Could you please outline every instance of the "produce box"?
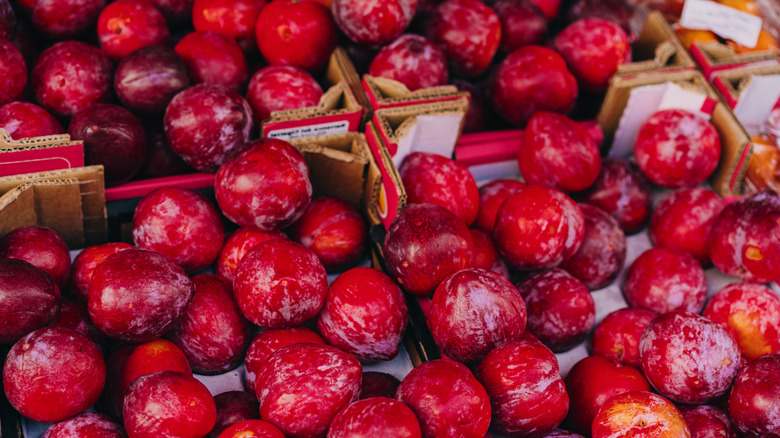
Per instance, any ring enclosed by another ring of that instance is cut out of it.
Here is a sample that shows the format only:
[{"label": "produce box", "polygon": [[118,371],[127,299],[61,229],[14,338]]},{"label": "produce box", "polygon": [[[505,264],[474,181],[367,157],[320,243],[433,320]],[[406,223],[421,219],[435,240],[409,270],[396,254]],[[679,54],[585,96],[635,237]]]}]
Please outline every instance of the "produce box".
[{"label": "produce box", "polygon": [[353,91],[358,86],[354,85],[358,78],[355,68],[342,48],[337,48],[330,57],[330,61],[325,74],[324,81],[328,87],[317,106],[293,110],[271,112],[271,118],[262,122],[260,128],[260,137],[277,138],[287,140],[294,138],[350,132],[355,132],[359,130],[365,109]]},{"label": "produce box", "polygon": [[780,58],[765,65],[748,65],[727,70],[715,71],[711,78],[712,85],[720,94],[750,135],[757,134],[762,124],[766,122],[772,109],[778,105],[780,98]]},{"label": "produce box", "polygon": [[431,103],[442,102],[456,100],[464,96],[468,97],[468,93],[461,92],[453,85],[447,85],[422,89],[411,91],[403,84],[395,80],[381,77],[375,77],[367,74],[364,75],[361,83],[364,92],[367,97],[372,112],[381,109],[415,105],[423,105]]},{"label": "produce box", "polygon": [[71,141],[70,136],[66,134],[13,140],[5,129],[0,128],[0,177],[12,175],[84,167],[84,153],[82,141]]},{"label": "produce box", "polygon": [[712,81],[714,78],[714,74],[721,71],[746,67],[770,65],[776,64],[780,62],[780,58],[774,53],[769,51],[752,53],[736,54],[734,50],[725,45],[715,42],[704,43],[698,42],[694,42],[690,48],[690,53],[706,77]]},{"label": "produce box", "polygon": [[618,66],[617,75],[643,72],[663,72],[685,70],[692,70],[696,68],[696,64],[682,43],[669,24],[660,12],[654,11],[649,14],[636,42],[632,43],[632,62]]},{"label": "produce box", "polygon": [[614,77],[607,92],[604,103],[598,116],[598,121],[604,132],[604,142],[602,155],[607,154],[619,156],[627,156],[631,154],[634,138],[639,127],[644,120],[655,111],[666,108],[683,108],[708,116],[720,135],[722,150],[720,163],[710,179],[710,183],[715,191],[724,197],[740,195],[745,174],[752,150],[750,138],[731,110],[719,97],[699,71],[685,71],[658,73],[639,73]]},{"label": "produce box", "polygon": [[31,225],[44,225],[53,228],[62,234],[70,249],[106,243],[107,227],[103,171],[103,166],[89,166],[0,177],[0,237],[20,226]]}]

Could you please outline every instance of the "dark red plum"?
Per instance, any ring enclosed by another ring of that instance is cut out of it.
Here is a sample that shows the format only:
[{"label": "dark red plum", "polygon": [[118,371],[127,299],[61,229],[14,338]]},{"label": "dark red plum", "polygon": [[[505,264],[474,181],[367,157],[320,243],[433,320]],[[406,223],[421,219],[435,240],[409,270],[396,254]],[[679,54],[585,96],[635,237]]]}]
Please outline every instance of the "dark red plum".
[{"label": "dark red plum", "polygon": [[105,383],[106,373],[105,363],[98,347],[83,335],[73,330],[59,327],[47,327],[35,331],[20,339],[9,351],[3,370],[3,382],[5,393],[11,405],[25,417],[39,422],[56,422],[83,412],[97,401]]},{"label": "dark red plum", "polygon": [[32,24],[38,32],[53,40],[59,41],[73,39],[86,35],[94,27],[99,14],[106,4],[105,0],[36,0],[32,9]]},{"label": "dark red plum", "polygon": [[745,359],[749,361],[767,354],[773,354],[780,353],[780,297],[767,286],[754,283],[733,283],[716,292],[707,303],[702,315],[723,325],[736,340]]},{"label": "dark red plum", "polygon": [[89,288],[94,271],[107,257],[115,253],[128,249],[132,249],[135,247],[125,242],[117,242],[103,244],[86,248],[79,253],[73,261],[70,282],[70,289],[71,297],[76,300],[82,302],[87,302]]},{"label": "dark red plum", "polygon": [[428,38],[442,48],[450,64],[453,74],[469,77],[477,76],[487,70],[501,42],[502,26],[498,15],[488,6],[478,0],[449,0],[439,4],[431,13],[426,29]]},{"label": "dark red plum", "polygon": [[110,417],[106,415],[92,412],[85,412],[78,415],[59,422],[52,425],[48,428],[41,438],[125,438],[126,436],[123,427]]},{"label": "dark red plum", "polygon": [[263,138],[250,143],[243,152],[223,165],[217,173],[214,184],[217,203],[225,216],[242,227],[252,227],[266,232],[277,231],[293,223],[301,217],[311,201],[312,189],[307,165],[300,151],[284,140]]},{"label": "dark red plum", "polygon": [[260,420],[259,403],[256,397],[249,393],[242,391],[228,391],[219,394],[214,397],[217,410],[217,416],[215,426],[206,437],[209,438],[217,438],[226,429],[232,425],[241,421],[253,419]]},{"label": "dark red plum", "polygon": [[54,115],[60,117],[69,117],[92,103],[111,101],[113,66],[108,56],[98,48],[79,41],[64,41],[48,48],[39,56],[32,70],[31,84],[36,102]]},{"label": "dark red plum", "polygon": [[90,319],[86,304],[87,303],[74,301],[63,301],[58,315],[51,325],[53,327],[61,327],[74,330],[82,334],[99,347],[100,347],[104,337],[102,333],[97,329]]},{"label": "dark red plum", "polygon": [[325,341],[316,333],[304,327],[291,327],[293,328],[271,329],[262,331],[253,339],[245,355],[246,386],[249,393],[255,394],[255,384],[257,372],[268,357],[278,350],[289,345],[301,343],[312,343],[325,345]]},{"label": "dark red plum", "polygon": [[364,257],[368,246],[368,226],[354,206],[343,200],[331,197],[322,197],[312,200],[304,213],[291,227],[289,231],[291,238],[313,251],[322,262],[328,273],[340,272],[353,267]]},{"label": "dark red plum", "polygon": [[169,39],[169,30],[162,14],[154,5],[142,0],[118,0],[109,4],[101,11],[97,23],[97,34],[102,50],[114,60],[118,60],[143,47],[167,44]]},{"label": "dark red plum", "polygon": [[219,374],[235,368],[241,363],[250,339],[251,325],[242,314],[235,301],[230,284],[220,277],[212,274],[203,274],[192,278],[195,288],[195,296],[181,319],[166,336],[182,350],[191,365],[193,371],[200,374]]},{"label": "dark red plum", "polygon": [[360,436],[390,436],[398,438],[417,438],[421,437],[420,425],[417,418],[410,408],[403,403],[391,398],[377,397],[353,402],[338,413],[329,427],[327,436],[333,438],[346,438]]},{"label": "dark red plum", "polygon": [[251,228],[241,228],[227,237],[218,257],[216,261],[216,273],[227,280],[232,284],[235,277],[235,273],[239,263],[250,249],[259,244],[272,239],[288,239],[287,235],[279,231],[266,232]]},{"label": "dark red plum", "polygon": [[505,53],[510,53],[521,47],[529,45],[543,45],[547,36],[548,19],[538,6],[528,0],[498,0],[491,5],[498,15],[502,26],[500,49]]},{"label": "dark red plum", "polygon": [[481,360],[491,350],[501,344],[521,338],[526,326],[526,307],[521,295],[508,279],[492,272],[481,269],[464,269],[449,276],[441,282],[434,293],[428,323],[435,341],[441,352],[453,359],[466,363],[471,363]]},{"label": "dark red plum", "polygon": [[582,194],[582,201],[599,207],[617,219],[626,234],[632,234],[642,229],[650,216],[652,205],[652,189],[650,183],[634,163],[625,158],[608,157],[603,160],[601,170],[594,184]]},{"label": "dark red plum", "polygon": [[12,40],[16,32],[17,22],[15,14],[9,0],[0,0],[0,38],[8,40]]},{"label": "dark red plum", "polygon": [[723,326],[707,318],[682,310],[665,313],[653,320],[644,331],[640,339],[639,350],[642,370],[649,381],[658,392],[672,400],[687,404],[700,404],[709,402],[727,393],[739,369],[741,355],[737,343]]},{"label": "dark red plum", "polygon": [[68,132],[73,140],[84,140],[85,158],[86,163],[90,165],[100,164],[104,166],[106,185],[118,185],[128,181],[137,173],[143,163],[147,150],[146,137],[143,125],[133,114],[121,107],[109,104],[96,103],[79,110],[73,117],[68,128]]},{"label": "dark red plum", "polygon": [[147,148],[146,156],[142,165],[137,174],[138,179],[144,179],[164,177],[194,172],[194,169],[187,165],[181,157],[172,150],[165,135],[164,128],[162,125],[162,119],[158,121],[150,122],[145,125]]},{"label": "dark red plum", "polygon": [[205,385],[190,375],[174,371],[160,371],[140,377],[131,384],[125,397],[123,408],[124,425],[129,437],[150,438],[164,436],[172,438],[203,437],[215,426],[217,412],[214,399]]},{"label": "dark red plum", "polygon": [[463,133],[467,133],[478,132],[486,130],[490,122],[491,114],[488,100],[484,93],[471,83],[464,80],[456,79],[452,83],[462,92],[468,92],[470,96],[469,103],[465,119],[463,123]]},{"label": "dark red plum", "polygon": [[446,56],[439,47],[424,37],[413,34],[405,34],[383,48],[374,58],[369,67],[369,72],[372,76],[393,79],[405,85],[410,91],[444,85],[448,83],[449,75]]},{"label": "dark red plum", "polygon": [[588,204],[578,204],[585,219],[585,230],[583,242],[579,249],[562,267],[581,281],[591,290],[596,290],[608,286],[615,279],[625,263],[627,251],[627,246],[625,234],[617,220],[599,208]]},{"label": "dark red plum", "polygon": [[42,270],[23,260],[7,258],[0,258],[0,343],[5,344],[13,343],[33,331],[46,326],[55,320],[60,310],[61,297],[58,289],[49,276]]},{"label": "dark red plum", "polygon": [[233,284],[235,296],[239,307],[244,315],[255,324],[261,327],[270,328],[294,327],[316,316],[324,305],[328,291],[327,274],[322,264],[313,252],[297,243],[282,239],[268,240],[250,250],[239,264]]},{"label": "dark red plum", "polygon": [[214,172],[231,157],[240,151],[248,140],[252,127],[252,111],[247,102],[237,93],[222,86],[199,84],[178,93],[171,101],[165,111],[164,119],[165,133],[171,148],[184,159],[187,164],[200,171]]},{"label": "dark red plum", "polygon": [[24,58],[19,50],[8,40],[0,38],[0,106],[16,100],[21,97],[27,83],[27,66]]},{"label": "dark red plum", "polygon": [[371,371],[365,371],[363,374],[360,399],[365,399],[375,397],[384,397],[393,398],[396,392],[400,382],[397,378],[387,373]]},{"label": "dark red plum", "polygon": [[517,288],[524,297],[527,308],[527,324],[526,329],[536,335],[541,342],[553,351],[560,352],[572,348],[584,340],[595,324],[595,302],[585,285],[570,274],[559,268],[534,274],[517,284]]},{"label": "dark red plum", "polygon": [[136,50],[121,59],[117,67],[114,78],[114,86],[118,97],[126,108],[142,116],[158,116],[163,114],[168,104],[176,94],[189,87],[190,83],[185,62],[171,49],[164,46],[155,45]]},{"label": "dark red plum", "polygon": [[350,403],[358,399],[362,373],[362,366],[354,357],[333,347],[315,344],[295,344],[283,348],[272,354],[263,364],[257,373],[256,391],[260,405],[260,414],[262,419],[275,425],[287,436],[310,438],[324,436],[328,427],[339,411]]},{"label": "dark red plum", "polygon": [[496,71],[492,89],[492,98],[496,112],[508,122],[518,127],[524,127],[535,112],[542,110],[564,114],[572,109],[578,93],[577,81],[567,67],[563,58],[550,48],[531,45],[516,50],[503,60]]},{"label": "dark red plum", "polygon": [[208,31],[210,32],[193,32],[187,35],[175,45],[175,52],[184,60],[188,70],[192,84],[198,84],[202,83],[222,86],[237,92],[243,91],[249,77],[248,68],[245,56],[241,48],[235,40],[218,32]]},{"label": "dark red plum", "polygon": [[71,263],[70,254],[66,243],[60,233],[51,227],[33,225],[20,227],[10,232],[0,239],[0,257],[14,258],[24,260],[41,269],[51,277],[57,287],[63,291],[70,277]]},{"label": "dark red plum", "polygon": [[643,252],[630,266],[627,271],[624,284],[624,292],[626,299],[630,306],[644,308],[660,314],[675,310],[685,310],[696,313],[702,312],[707,293],[707,283],[703,269],[696,259],[688,253],[679,250],[656,247]]},{"label": "dark red plum", "polygon": [[686,423],[691,432],[691,436],[695,438],[704,437],[738,438],[737,431],[727,413],[713,406],[705,405],[700,405],[696,406],[685,406],[681,407],[681,412]]},{"label": "dark red plum", "polygon": [[132,224],[132,234],[134,242],[138,248],[157,252],[180,264],[188,274],[195,274],[210,266],[218,255],[224,242],[224,227],[218,210],[206,196],[193,190],[175,187],[163,187],[150,192],[141,199],[134,212]]},{"label": "dark red plum", "polygon": [[395,398],[410,407],[419,420],[423,437],[448,436],[463,436],[482,437],[487,432],[490,422],[491,402],[485,389],[466,366],[451,360],[440,359],[423,363],[412,370],[403,380],[397,391]]},{"label": "dark red plum", "polygon": [[419,152],[413,152],[405,157],[398,171],[406,191],[408,204],[423,203],[435,204],[444,207],[464,221],[470,227],[475,221],[479,211],[479,190],[473,176],[464,165],[456,161],[438,154]]},{"label": "dark red plum", "polygon": [[518,436],[543,436],[555,429],[565,418],[569,405],[569,398],[559,372],[559,365],[555,356],[548,348],[537,342],[524,340],[516,340],[504,344],[494,349],[480,362],[475,374],[489,395],[492,412],[492,430],[502,434]]},{"label": "dark red plum", "polygon": [[301,68],[290,66],[271,65],[258,70],[252,77],[249,83],[246,97],[252,108],[256,125],[270,118],[272,112],[298,109],[317,106],[323,93],[322,88],[310,74]]},{"label": "dark red plum", "polygon": [[383,244],[383,251],[390,275],[406,290],[417,295],[427,295],[433,292],[440,282],[449,275],[472,265],[473,257],[474,240],[464,222],[454,214],[442,207],[431,204],[412,204],[403,209],[391,224]]},{"label": "dark red plum", "polygon": [[330,285],[325,303],[317,318],[317,327],[321,335],[328,343],[352,355],[362,361],[390,360],[398,355],[398,347],[408,323],[407,307],[401,289],[382,271],[368,267],[359,267],[348,270],[337,277]]},{"label": "dark red plum", "polygon": [[259,13],[268,3],[264,0],[197,0],[192,5],[192,23],[195,30],[203,32],[208,31],[216,31],[234,38],[247,54],[256,49],[255,34],[255,25]]},{"label": "dark red plum", "polygon": [[714,265],[722,272],[749,281],[761,283],[780,280],[780,195],[773,191],[767,190],[731,203],[717,216],[711,232],[712,245],[710,255]]},{"label": "dark red plum", "polygon": [[585,225],[584,217],[577,204],[564,194],[556,189],[535,185],[527,185],[514,192],[504,202],[498,211],[493,234],[493,238],[499,252],[510,267],[522,270],[535,270],[555,267],[569,259],[576,253],[582,243]]},{"label": "dark red plum", "polygon": [[512,179],[495,179],[479,187],[479,212],[473,226],[485,232],[492,234],[496,221],[496,217],[501,206],[508,196],[525,186],[525,183]]},{"label": "dark red plum", "polygon": [[605,402],[616,395],[632,391],[650,391],[650,385],[639,370],[630,366],[625,366],[615,361],[599,356],[588,356],[577,362],[570,370],[565,380],[567,393],[570,399],[570,406],[567,418],[567,423],[575,431],[590,435],[592,422],[598,411]]},{"label": "dark red plum", "polygon": [[293,65],[314,72],[323,70],[337,44],[337,28],[332,15],[328,8],[316,1],[277,0],[269,3],[260,12],[254,27],[257,45],[264,59],[275,65]]},{"label": "dark red plum", "polygon": [[12,138],[18,140],[23,138],[45,136],[59,134],[64,132],[62,125],[49,113],[41,107],[30,103],[17,101],[8,103],[0,107],[0,127],[6,130]]},{"label": "dark red plum", "polygon": [[195,293],[195,286],[180,266],[163,255],[149,251],[136,249],[119,252],[108,257],[95,269],[89,291],[88,306],[90,316],[98,329],[112,337],[132,342],[146,342],[158,338],[180,320]]},{"label": "dark red plum", "polygon": [[771,354],[750,362],[739,371],[735,380],[728,399],[728,412],[736,427],[746,436],[752,438],[780,436],[780,354]]},{"label": "dark red plum", "polygon": [[704,266],[710,265],[710,249],[711,245],[710,234],[715,219],[725,206],[727,202],[710,189],[698,188],[684,189],[671,193],[662,199],[656,206],[650,220],[649,233],[651,240],[658,246],[676,249],[690,253]]},{"label": "dark red plum", "polygon": [[622,308],[607,315],[596,325],[591,339],[590,350],[591,354],[607,357],[639,369],[641,365],[639,357],[639,342],[642,333],[647,326],[656,316],[654,312],[640,308]]},{"label": "dark red plum", "polygon": [[182,26],[188,23],[192,18],[192,12],[194,0],[149,0],[149,2],[158,8],[171,26],[172,28]]},{"label": "dark red plum", "polygon": [[486,269],[510,279],[509,269],[500,257],[490,234],[484,231],[477,229],[469,229],[475,242],[474,252],[474,256],[472,264],[474,268]]},{"label": "dark red plum", "polygon": [[518,162],[520,171],[526,183],[549,186],[565,192],[580,191],[590,186],[597,178],[601,165],[598,146],[587,130],[566,116],[546,111],[537,111],[530,119],[526,127],[523,140],[518,151]]}]

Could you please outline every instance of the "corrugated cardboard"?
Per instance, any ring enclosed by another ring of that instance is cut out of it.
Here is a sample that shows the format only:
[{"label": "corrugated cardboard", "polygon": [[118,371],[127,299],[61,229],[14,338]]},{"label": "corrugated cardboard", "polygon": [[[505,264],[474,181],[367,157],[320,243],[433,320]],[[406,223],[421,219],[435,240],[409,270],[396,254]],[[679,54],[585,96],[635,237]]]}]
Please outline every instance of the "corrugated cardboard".
[{"label": "corrugated cardboard", "polygon": [[325,84],[329,87],[322,96],[317,106],[293,110],[271,112],[270,119],[262,122],[260,128],[261,137],[269,137],[287,140],[294,138],[358,131],[363,120],[364,107],[353,92],[354,85],[350,85],[350,81],[357,81],[357,74],[354,67],[342,48],[337,48],[331,56],[329,64],[325,77]]},{"label": "corrugated cardboard", "polygon": [[13,140],[5,129],[0,128],[0,177],[12,175],[82,167],[84,166],[84,158],[83,141],[71,141],[70,136],[66,134]]},{"label": "corrugated cardboard", "polygon": [[720,134],[722,149],[721,161],[710,180],[713,189],[724,197],[742,194],[743,181],[752,150],[752,145],[749,137],[727,105],[719,99],[717,92],[710,86],[702,74],[697,71],[654,72],[620,76],[613,78],[597,120],[604,131],[604,148],[601,153],[606,154],[612,146],[615,134],[632,90],[639,87],[670,82],[677,84],[688,90],[694,90],[708,97],[715,105],[708,111],[712,114],[711,121]]},{"label": "corrugated cardboard", "polygon": [[452,156],[455,145],[459,140],[468,106],[468,98],[462,96],[455,100],[425,104],[376,110],[372,118],[372,123],[377,129],[383,140],[396,167],[400,166],[404,158],[410,153],[416,151],[434,153],[448,157]]},{"label": "corrugated cardboard", "polygon": [[366,139],[372,155],[372,160],[370,164],[368,177],[369,181],[378,182],[378,187],[374,186],[372,190],[372,198],[368,207],[369,219],[372,225],[381,223],[387,230],[397,214],[406,205],[406,194],[397,168],[394,164],[384,137],[373,121],[366,124]]},{"label": "corrugated cardboard", "polygon": [[375,111],[380,109],[391,108],[414,105],[422,105],[432,103],[456,100],[464,96],[468,98],[469,94],[465,92],[459,92],[456,86],[449,85],[427,88],[411,91],[402,83],[391,79],[380,77],[375,77],[367,74],[363,76],[362,85],[364,91],[367,96],[371,111]]},{"label": "corrugated cardboard", "polygon": [[677,35],[660,12],[655,11],[649,14],[636,42],[632,46],[632,62],[624,64],[618,67],[617,74],[629,74],[654,71],[655,72],[690,70],[696,69],[696,64]]},{"label": "corrugated cardboard", "polygon": [[5,234],[21,225],[43,225],[52,227],[62,234],[71,249],[100,244],[106,242],[106,218],[103,171],[103,166],[90,166],[79,168],[10,176],[0,178],[0,234]]},{"label": "corrugated cardboard", "polygon": [[780,59],[773,51],[740,54],[736,54],[733,49],[723,44],[715,42],[704,43],[694,42],[689,49],[692,57],[707,78],[711,80],[715,72],[749,66],[759,66],[776,64]]},{"label": "corrugated cardboard", "polygon": [[[715,71],[711,79],[712,85],[718,91],[725,102],[733,109],[735,109],[743,96],[743,91],[747,90],[754,78],[758,76],[776,78],[780,77],[780,58],[766,65],[748,65],[726,70]],[[762,90],[757,90],[766,93],[771,93],[771,96],[755,96],[761,98],[769,98],[776,103],[765,104],[760,104],[757,102],[741,102],[741,105],[745,105],[751,107],[761,106],[764,113],[763,121],[765,121],[771,110],[777,102],[777,89],[770,90],[766,89]],[[740,120],[745,125],[745,120]],[[734,112],[736,113],[739,118],[739,112]]]}]

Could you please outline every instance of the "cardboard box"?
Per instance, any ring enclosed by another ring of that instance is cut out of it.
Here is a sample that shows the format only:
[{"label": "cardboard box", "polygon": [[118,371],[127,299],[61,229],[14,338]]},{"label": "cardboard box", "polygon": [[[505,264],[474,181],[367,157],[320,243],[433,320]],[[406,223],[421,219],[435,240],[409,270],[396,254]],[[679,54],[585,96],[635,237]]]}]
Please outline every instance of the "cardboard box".
[{"label": "cardboard box", "polygon": [[[740,195],[745,174],[752,150],[752,146],[749,136],[726,104],[720,100],[718,95],[699,71],[655,72],[618,76],[613,79],[607,92],[604,103],[598,117],[598,121],[604,132],[604,147],[601,153],[626,156],[632,152],[633,144],[632,129],[634,134],[645,118],[660,108],[663,103],[661,98],[675,100],[685,108],[711,115],[711,121],[720,135],[722,147],[721,161],[709,181],[715,191],[724,197]],[[650,92],[644,100],[642,95],[654,90],[647,86],[664,87],[671,85],[678,87],[672,93],[661,96],[653,96]]]},{"label": "cardboard box", "polygon": [[75,168],[84,166],[84,158],[83,141],[71,141],[70,136],[66,134],[13,140],[5,129],[0,128],[0,177],[13,175]]},{"label": "cardboard box", "polygon": [[715,72],[749,66],[758,66],[777,64],[780,60],[774,52],[761,52],[741,54],[736,54],[733,49],[723,44],[715,42],[704,43],[694,42],[690,48],[690,54],[704,74],[706,78],[711,80]]},{"label": "cardboard box", "polygon": [[42,225],[52,227],[62,234],[69,248],[73,249],[105,243],[107,232],[103,169],[102,165],[0,177],[0,235],[4,235],[19,226],[32,225]]},{"label": "cardboard box", "polygon": [[715,71],[711,79],[712,85],[720,94],[723,99],[734,112],[740,122],[750,135],[760,134],[762,126],[767,120],[772,110],[780,101],[780,58],[766,65],[758,65],[754,64],[726,70]]},{"label": "cardboard box", "polygon": [[641,72],[662,72],[686,70],[692,70],[696,68],[696,64],[677,35],[660,12],[654,11],[649,14],[636,42],[632,44],[632,62],[624,64],[618,67],[617,74],[633,74]]},{"label": "cardboard box", "polygon": [[462,97],[469,97],[468,93],[461,92],[453,85],[449,85],[427,88],[411,91],[402,83],[389,78],[375,77],[367,74],[363,76],[362,86],[369,103],[369,108],[372,112],[381,109],[392,108],[415,105],[419,105],[456,100]]},{"label": "cardboard box", "polygon": [[363,120],[364,112],[364,107],[355,95],[353,89],[357,87],[349,82],[356,82],[358,77],[353,65],[342,48],[337,48],[331,56],[324,80],[327,89],[321,98],[318,106],[292,110],[272,112],[270,119],[262,122],[260,128],[261,137],[277,138],[287,140],[294,138],[359,131]]},{"label": "cardboard box", "polygon": [[372,198],[369,203],[367,212],[372,226],[380,224],[387,230],[397,214],[406,205],[406,193],[396,166],[393,162],[388,147],[380,130],[372,121],[367,124],[365,134],[370,150],[372,159],[369,169],[369,179],[375,182],[371,194]]}]

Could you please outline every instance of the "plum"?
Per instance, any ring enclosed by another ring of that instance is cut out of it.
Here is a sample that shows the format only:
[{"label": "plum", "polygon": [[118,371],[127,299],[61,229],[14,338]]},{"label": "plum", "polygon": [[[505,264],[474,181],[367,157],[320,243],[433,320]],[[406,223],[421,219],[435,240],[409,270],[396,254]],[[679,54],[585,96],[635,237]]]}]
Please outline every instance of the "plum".
[{"label": "plum", "polygon": [[762,357],[748,363],[738,373],[728,398],[728,412],[735,425],[742,433],[751,438],[780,436],[780,354],[770,354]]},{"label": "plum", "polygon": [[27,65],[24,58],[19,50],[10,41],[0,38],[0,79],[0,106],[16,100],[21,97],[27,83]]},{"label": "plum", "polygon": [[332,7],[332,13],[337,25],[344,34],[355,43],[374,46],[389,43],[401,35],[411,21],[415,11],[411,0],[333,0]]},{"label": "plum", "polygon": [[73,299],[82,302],[87,302],[89,288],[94,272],[98,265],[104,261],[109,256],[118,252],[135,248],[131,245],[123,242],[112,242],[85,248],[73,259],[70,281],[70,292]]},{"label": "plum", "polygon": [[0,257],[14,258],[24,260],[39,268],[49,275],[59,289],[63,291],[69,279],[71,268],[71,260],[68,248],[61,234],[54,229],[46,226],[31,225],[17,228],[8,233],[0,239]]},{"label": "plum", "polygon": [[639,308],[623,308],[607,314],[596,326],[593,332],[590,345],[591,354],[606,357],[637,368],[641,367],[639,356],[639,344],[640,338],[645,328],[657,315],[650,310]]},{"label": "plum", "polygon": [[609,438],[639,436],[651,436],[655,438],[691,438],[691,433],[681,413],[673,403],[661,396],[647,391],[631,391],[613,397],[604,403],[594,419],[591,430],[593,438]]},{"label": "plum", "polygon": [[51,425],[42,436],[41,438],[125,438],[126,436],[122,426],[106,415],[92,412],[85,412],[83,413]]},{"label": "plum", "polygon": [[420,426],[416,416],[408,406],[394,399],[382,397],[374,397],[353,402],[338,413],[329,427],[327,436],[331,438],[346,438],[358,436],[390,436],[398,438],[421,438]]},{"label": "plum", "polygon": [[124,56],[117,66],[114,78],[114,87],[118,97],[126,108],[142,116],[159,116],[163,114],[167,106],[174,96],[190,86],[190,82],[184,61],[170,48],[160,45],[153,45],[138,49]]},{"label": "plum", "polygon": [[47,326],[55,320],[61,307],[61,296],[59,290],[52,280],[44,271],[24,260],[12,258],[0,258],[0,343],[5,344],[13,343],[34,330]]},{"label": "plum", "polygon": [[322,88],[310,74],[299,67],[289,66],[271,65],[258,70],[252,77],[249,83],[247,93],[247,99],[251,106],[253,111],[255,123],[259,125],[264,121],[270,118],[272,112],[298,109],[317,106],[323,94]]},{"label": "plum", "polygon": [[259,244],[272,239],[287,239],[288,237],[280,231],[265,232],[252,228],[241,228],[228,236],[216,260],[216,273],[227,280],[232,284],[235,276],[235,272],[239,263],[250,249]]},{"label": "plum", "polygon": [[187,67],[192,84],[205,84],[222,86],[236,92],[241,92],[246,85],[249,74],[246,58],[241,48],[235,40],[226,35],[215,31],[199,32],[195,31],[187,35],[178,42],[174,48],[175,52],[182,58]]},{"label": "plum", "polygon": [[115,60],[121,59],[133,52],[144,47],[156,45],[166,45],[169,38],[169,30],[162,14],[154,5],[142,0],[118,0],[108,4],[101,12],[97,21],[97,34],[102,50],[110,57]]},{"label": "plum", "polygon": [[383,47],[370,63],[369,72],[372,76],[392,79],[402,83],[411,91],[444,85],[448,83],[449,75],[446,56],[440,48],[429,40],[422,36],[413,34],[404,34],[391,43]]},{"label": "plum", "polygon": [[479,211],[473,226],[488,233],[492,233],[496,222],[496,217],[501,206],[508,196],[525,186],[525,183],[512,179],[501,178],[494,179],[479,187]]},{"label": "plum", "polygon": [[234,424],[247,420],[259,420],[259,403],[256,398],[252,394],[242,391],[228,391],[215,395],[214,399],[217,410],[217,416],[215,426],[206,437],[209,438],[218,438],[222,432],[226,430]]},{"label": "plum", "polygon": [[27,102],[22,102],[16,101],[0,106],[0,128],[4,129],[8,132],[12,139],[18,140],[24,138],[46,136],[64,133],[62,125],[49,113],[41,107]]}]

